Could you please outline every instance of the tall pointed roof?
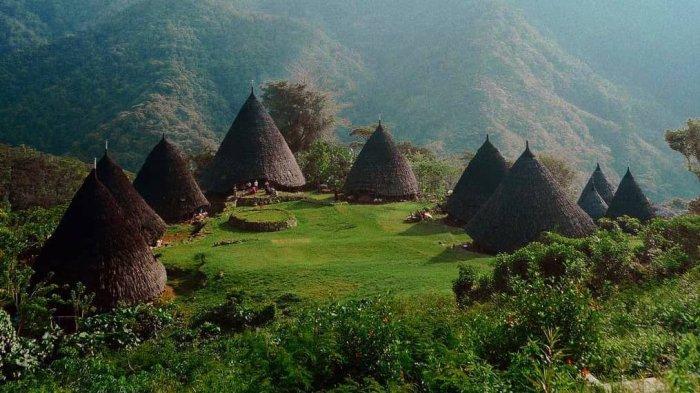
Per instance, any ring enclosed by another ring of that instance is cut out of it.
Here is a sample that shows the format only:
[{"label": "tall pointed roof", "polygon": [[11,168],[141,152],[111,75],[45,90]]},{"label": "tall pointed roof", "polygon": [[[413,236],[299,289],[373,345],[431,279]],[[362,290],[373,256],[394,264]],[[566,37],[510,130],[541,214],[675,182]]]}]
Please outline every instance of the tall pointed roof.
[{"label": "tall pointed roof", "polygon": [[620,183],[606,214],[607,217],[616,218],[625,215],[639,219],[643,221],[647,221],[655,216],[654,210],[652,205],[638,185],[629,168]]},{"label": "tall pointed roof", "polygon": [[132,220],[141,231],[148,244],[153,245],[160,239],[166,229],[166,224],[146,202],[136,190],[125,174],[120,166],[115,163],[106,149],[104,155],[97,164],[97,175],[99,180],[105,185],[117,202],[125,215],[128,219]]},{"label": "tall pointed roof", "polygon": [[554,231],[568,237],[582,237],[591,234],[595,230],[595,225],[590,217],[576,205],[569,200],[547,168],[538,161],[528,147],[511,168],[497,189],[475,216],[468,222],[466,229],[478,247],[488,252],[511,252],[537,239],[543,231]]},{"label": "tall pointed roof", "polygon": [[187,221],[197,212],[202,209],[208,209],[209,203],[203,194],[189,169],[183,153],[163,136],[161,140],[148,155],[134,182],[134,187],[145,200],[166,223],[174,223]]},{"label": "tall pointed roof", "polygon": [[153,300],[163,291],[166,279],[165,267],[156,260],[141,234],[132,223],[125,218],[117,202],[107,188],[98,179],[94,169],[77,192],[52,236],[48,239],[35,263],[35,267],[38,277],[46,277],[50,271],[54,273],[53,281],[62,284],[84,283],[88,291],[95,293],[95,302],[101,308],[112,308],[118,303],[131,304]]},{"label": "tall pointed roof", "polygon": [[352,167],[347,177],[345,187],[345,193],[349,195],[356,194],[369,194],[376,197],[395,199],[405,199],[412,198],[419,194],[418,183],[410,165],[398,149],[391,136],[383,127],[380,122],[375,131],[367,141]]},{"label": "tall pointed roof", "polygon": [[[593,184],[598,193],[607,204],[611,202],[614,195],[615,190],[607,179],[600,166],[598,162],[594,171],[591,175],[585,187],[584,186],[584,191],[588,188]],[[581,197],[584,196],[582,192]]]},{"label": "tall pointed roof", "polygon": [[252,92],[240,110],[203,178],[205,187],[208,192],[223,194],[228,193],[237,185],[256,180],[266,180],[277,187],[284,189],[293,189],[301,187],[305,184],[305,179],[295,159],[284,138],[265,108]]},{"label": "tall pointed roof", "polygon": [[589,182],[582,192],[577,204],[594,220],[596,220],[604,216],[608,208],[609,207],[597,191],[596,187],[594,182]]},{"label": "tall pointed roof", "polygon": [[447,202],[446,209],[450,217],[454,220],[466,223],[475,214],[494,192],[508,171],[508,164],[498,150],[489,140],[488,135],[486,140],[478,150],[473,158],[469,163],[456,185],[452,194]]}]

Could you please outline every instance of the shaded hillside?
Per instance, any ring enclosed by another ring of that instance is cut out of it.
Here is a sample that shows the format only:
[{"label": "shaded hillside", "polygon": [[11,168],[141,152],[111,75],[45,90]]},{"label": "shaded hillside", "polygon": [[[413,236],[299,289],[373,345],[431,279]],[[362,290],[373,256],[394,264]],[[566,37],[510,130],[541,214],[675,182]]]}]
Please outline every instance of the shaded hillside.
[{"label": "shaded hillside", "polygon": [[[302,6],[277,0],[267,0],[262,7],[267,12],[293,15],[320,24],[334,38],[361,54],[371,75],[357,90],[359,95],[353,97],[352,119],[373,118],[380,112],[395,125],[396,135],[422,143],[438,142],[448,150],[476,149],[487,132],[496,135],[495,141],[511,159],[522,149],[525,139],[531,139],[536,150],[572,158],[576,166],[588,169],[596,159],[602,162],[613,172],[622,170],[628,162],[638,168],[650,193],[656,197],[672,194],[690,195],[698,191],[697,182],[679,170],[680,160],[665,146],[661,130],[675,125],[679,120],[666,113],[658,103],[648,97],[638,97],[602,77],[585,63],[570,55],[531,25],[521,14],[500,1],[475,1],[443,0],[435,2],[386,0],[372,1],[333,2],[334,7],[323,7],[320,0],[302,0]],[[577,181],[583,185],[583,174]]]},{"label": "shaded hillside", "polygon": [[89,170],[88,165],[73,158],[52,156],[27,147],[11,147],[0,144],[0,201],[9,202],[13,209],[21,210],[37,206],[46,208],[68,203],[82,183]]},{"label": "shaded hillside", "polygon": [[26,48],[47,43],[65,34],[92,26],[104,20],[128,5],[138,0],[3,0],[0,4],[0,54],[9,51]]},{"label": "shaded hillside", "polygon": [[216,145],[248,93],[248,81],[287,78],[300,69],[322,77],[341,93],[341,100],[352,105],[345,114],[354,124],[368,124],[380,113],[394,126],[396,137],[454,152],[476,149],[487,132],[510,159],[515,158],[529,138],[535,151],[568,157],[581,169],[580,187],[597,159],[609,173],[622,172],[629,162],[651,197],[689,196],[700,192],[698,182],[682,171],[682,159],[665,146],[661,130],[678,126],[683,120],[664,108],[654,95],[633,93],[609,81],[587,63],[572,55],[533,26],[529,20],[504,1],[450,0],[360,0],[344,1],[300,0],[293,2],[278,0],[176,0],[92,0],[74,16],[69,11],[77,0],[49,0],[37,9],[38,0],[13,0],[31,13],[17,20],[37,21],[39,41],[0,56],[0,84],[7,87],[0,97],[0,141],[16,144],[23,143],[54,153],[70,153],[88,159],[99,152],[102,139],[110,138],[119,162],[134,171],[163,131],[189,152]]},{"label": "shaded hillside", "polygon": [[590,0],[564,1],[558,0],[508,0],[524,11],[530,21],[575,55],[583,59],[606,76],[630,88],[663,101],[668,111],[678,114],[682,118],[696,116],[700,113],[700,75],[697,71],[697,65],[700,61],[700,24],[696,23],[700,16],[700,2],[693,0],[614,0]]},{"label": "shaded hillside", "polygon": [[286,76],[290,67],[310,68],[319,73],[339,75],[356,67],[343,50],[319,32],[285,18],[241,12],[219,1],[183,1],[149,0],[128,7],[97,27],[58,40],[48,45],[11,53],[0,59],[0,84],[9,88],[0,98],[0,139],[15,144],[24,143],[52,153],[71,153],[86,159],[98,153],[103,139],[109,139],[114,153],[127,168],[136,169],[163,131],[186,150],[192,151],[217,145],[217,135],[225,131],[248,93],[250,80],[258,81]]}]

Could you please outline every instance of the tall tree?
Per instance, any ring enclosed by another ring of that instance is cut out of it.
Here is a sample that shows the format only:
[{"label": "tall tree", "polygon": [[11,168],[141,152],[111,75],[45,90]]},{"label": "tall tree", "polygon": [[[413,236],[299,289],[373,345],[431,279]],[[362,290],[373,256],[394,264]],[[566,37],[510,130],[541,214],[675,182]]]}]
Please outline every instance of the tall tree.
[{"label": "tall tree", "polygon": [[263,100],[270,114],[286,140],[291,150],[295,153],[309,149],[315,141],[329,138],[335,126],[342,122],[338,115],[343,106],[335,102],[334,93],[317,88],[309,82],[272,81],[263,86]]},{"label": "tall tree", "polygon": [[667,130],[665,136],[668,145],[674,150],[681,153],[686,159],[688,170],[694,173],[700,181],[700,119],[691,119],[687,122],[686,127],[675,130]]}]

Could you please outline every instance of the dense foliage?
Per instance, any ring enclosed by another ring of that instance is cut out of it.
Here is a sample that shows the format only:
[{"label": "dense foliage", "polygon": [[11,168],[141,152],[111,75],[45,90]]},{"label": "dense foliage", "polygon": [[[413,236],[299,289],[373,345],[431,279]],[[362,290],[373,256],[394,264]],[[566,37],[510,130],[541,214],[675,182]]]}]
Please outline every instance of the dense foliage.
[{"label": "dense foliage", "polygon": [[309,81],[303,82],[275,81],[266,83],[263,87],[263,100],[268,111],[283,135],[292,152],[296,153],[307,150],[318,140],[327,140],[334,136],[333,131],[340,122],[339,113],[342,107],[335,100],[331,92],[321,90]]},{"label": "dense foliage", "polygon": [[[416,390],[425,391],[565,391],[583,388],[582,374],[590,372],[600,379],[611,381],[663,375],[667,384],[681,392],[699,388],[700,281],[700,219],[696,216],[685,216],[670,220],[656,220],[644,227],[626,221],[608,223],[609,228],[585,239],[572,240],[550,234],[517,252],[498,256],[493,275],[462,267],[454,286],[459,305],[442,296],[404,297],[383,296],[321,304],[309,303],[290,293],[279,296],[233,291],[224,299],[192,314],[179,312],[183,306],[138,306],[95,315],[85,294],[77,287],[69,300],[85,312],[76,312],[63,330],[51,325],[45,311],[28,314],[28,327],[18,334],[18,313],[8,302],[2,305],[11,312],[0,311],[0,345],[2,378],[8,379],[2,389],[9,391],[62,388],[75,391],[120,390],[332,391]],[[37,209],[33,212],[4,212],[5,240],[3,250],[21,250],[31,237],[40,243],[54,224],[58,214]],[[41,294],[45,302],[33,301],[35,312],[52,306],[52,300]]]},{"label": "dense foliage", "polygon": [[[11,0],[0,14],[0,82],[6,89],[0,97],[0,140],[15,144],[24,143],[55,154],[71,152],[87,161],[98,153],[103,139],[111,138],[115,157],[134,172],[163,130],[192,154],[215,146],[248,93],[250,79],[258,83],[305,74],[321,81],[322,90],[332,91],[350,105],[342,115],[361,125],[381,113],[396,125],[397,137],[419,144],[438,143],[450,154],[478,147],[487,131],[506,156],[513,158],[520,152],[526,135],[539,152],[551,152],[571,159],[577,172],[595,157],[611,167],[620,168],[629,161],[634,162],[648,192],[655,199],[673,194],[688,196],[697,194],[698,184],[688,181],[691,175],[672,176],[681,159],[666,150],[658,131],[679,120],[648,95],[635,94],[605,79],[532,26],[532,21],[503,1],[442,1],[439,8],[426,1],[412,0],[396,8],[391,1],[365,1],[335,2],[332,8],[320,0],[284,1],[211,0],[170,2],[161,0],[82,1],[70,0]],[[585,176],[580,173],[575,182],[582,184]]]},{"label": "dense foliage", "polygon": [[75,192],[79,187],[88,171],[88,165],[73,158],[48,155],[27,147],[10,147],[0,144],[0,200],[8,202],[12,208],[22,210],[37,206],[47,208],[68,203]]}]

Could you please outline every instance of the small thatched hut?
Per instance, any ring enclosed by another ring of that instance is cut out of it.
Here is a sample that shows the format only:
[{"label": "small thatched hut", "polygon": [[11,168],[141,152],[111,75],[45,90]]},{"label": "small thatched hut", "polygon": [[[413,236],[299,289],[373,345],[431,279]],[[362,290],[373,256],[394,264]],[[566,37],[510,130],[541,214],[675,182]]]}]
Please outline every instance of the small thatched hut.
[{"label": "small thatched hut", "polygon": [[446,204],[446,210],[451,221],[458,223],[467,223],[477,212],[497,188],[508,171],[508,164],[498,150],[489,140],[488,135],[486,140],[469,163],[454,189]]},{"label": "small thatched hut", "polygon": [[419,192],[418,183],[409,163],[398,149],[391,136],[382,126],[381,121],[375,131],[367,141],[352,167],[346,179],[345,190],[346,195],[356,197],[359,201],[363,198],[377,198],[390,201],[415,199]]},{"label": "small thatched hut", "polygon": [[592,185],[594,185],[597,192],[607,205],[612,201],[615,191],[613,187],[607,179],[600,166],[598,162],[594,171],[591,175],[583,191],[579,200],[579,206],[581,203],[581,198],[583,198],[586,191]]},{"label": "small thatched hut", "polygon": [[654,208],[639,186],[628,168],[627,172],[621,181],[605,216],[612,218],[616,218],[625,215],[636,218],[642,221],[647,221],[655,217]]},{"label": "small thatched hut", "polygon": [[230,194],[234,187],[258,180],[261,184],[266,180],[277,188],[285,190],[297,189],[305,185],[305,179],[295,159],[284,138],[265,108],[251,90],[251,94],[240,110],[207,171],[203,175],[203,185],[207,192],[218,195],[225,195]]},{"label": "small thatched hut", "polygon": [[595,184],[593,182],[589,182],[584,189],[577,203],[593,220],[597,220],[605,215],[608,208],[608,206],[601,196],[597,191]]},{"label": "small thatched hut", "polygon": [[134,182],[134,187],[149,205],[168,223],[176,223],[186,221],[192,218],[194,214],[209,209],[209,203],[203,194],[189,169],[185,157],[176,146],[171,143],[163,136],[162,140],[155,146],[146,159]]},{"label": "small thatched hut", "polygon": [[96,172],[99,180],[111,193],[128,219],[134,221],[137,227],[141,229],[141,233],[149,245],[155,245],[157,241],[161,238],[166,229],[166,224],[146,202],[136,190],[120,166],[116,164],[105,149],[104,155],[97,164]]},{"label": "small thatched hut", "polygon": [[543,231],[555,231],[563,235],[573,237],[582,237],[591,234],[595,229],[595,225],[590,217],[574,203],[569,200],[547,168],[535,158],[528,146],[524,152],[514,164],[492,196],[468,223],[466,229],[479,249],[488,252],[511,252],[537,239]]},{"label": "small thatched hut", "polygon": [[54,272],[53,282],[60,284],[71,284],[82,282],[87,290],[94,293],[96,305],[102,309],[114,307],[119,303],[132,304],[153,300],[162,293],[166,279],[166,272],[164,266],[156,260],[137,227],[124,217],[117,202],[109,191],[98,179],[94,169],[78,190],[54,233],[47,241],[35,263],[38,279],[47,277],[50,272]]}]

